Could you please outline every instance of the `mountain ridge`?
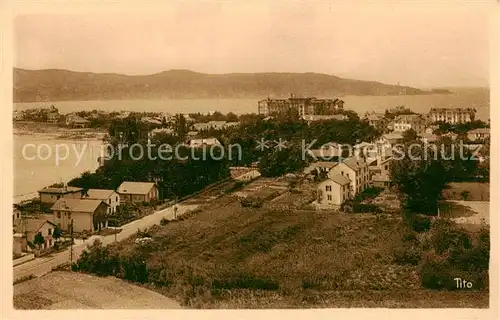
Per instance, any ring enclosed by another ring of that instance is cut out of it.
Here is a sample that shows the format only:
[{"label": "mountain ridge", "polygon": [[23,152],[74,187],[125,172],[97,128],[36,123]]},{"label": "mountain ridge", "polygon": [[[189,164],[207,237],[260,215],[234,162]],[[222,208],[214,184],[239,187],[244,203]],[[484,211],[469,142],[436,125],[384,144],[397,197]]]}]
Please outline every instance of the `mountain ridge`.
[{"label": "mountain ridge", "polygon": [[173,69],[146,75],[128,75],[116,73],[103,73],[83,72],[60,69],[53,69],[33,70],[18,68],[14,68],[14,85],[13,92],[14,102],[35,102],[58,101],[93,100],[156,99],[161,98],[243,98],[288,97],[292,92],[301,95],[312,95],[318,97],[329,97],[351,95],[409,95],[428,94],[433,92],[406,86],[386,84],[380,82],[349,79],[327,74],[310,72],[302,73],[280,72],[212,74],[201,73],[184,69]]}]

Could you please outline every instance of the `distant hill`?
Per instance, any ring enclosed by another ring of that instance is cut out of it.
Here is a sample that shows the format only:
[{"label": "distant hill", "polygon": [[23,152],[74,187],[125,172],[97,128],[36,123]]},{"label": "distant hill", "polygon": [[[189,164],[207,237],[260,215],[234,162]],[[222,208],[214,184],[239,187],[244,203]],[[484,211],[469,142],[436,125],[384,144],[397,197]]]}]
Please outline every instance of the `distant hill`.
[{"label": "distant hill", "polygon": [[106,73],[92,73],[53,69],[41,70],[28,70],[15,68],[14,73],[14,87],[13,92],[14,102],[85,100],[182,98],[247,98],[288,97],[292,92],[301,95],[312,95],[318,97],[331,97],[347,95],[406,95],[425,94],[431,92],[410,87],[386,84],[370,81],[364,81],[341,78],[331,75],[315,73],[244,73],[222,74],[206,74],[185,70],[170,70],[155,74],[131,76],[127,75]]}]

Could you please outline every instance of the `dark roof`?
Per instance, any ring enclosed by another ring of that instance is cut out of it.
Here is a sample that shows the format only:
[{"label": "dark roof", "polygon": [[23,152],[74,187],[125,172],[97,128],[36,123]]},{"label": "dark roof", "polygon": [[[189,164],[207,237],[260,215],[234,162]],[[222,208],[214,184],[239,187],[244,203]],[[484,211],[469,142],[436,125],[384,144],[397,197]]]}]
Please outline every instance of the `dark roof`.
[{"label": "dark roof", "polygon": [[60,194],[65,194],[79,192],[83,190],[83,188],[81,188],[68,186],[66,187],[60,187],[62,188],[54,187],[47,187],[38,191],[38,193]]}]

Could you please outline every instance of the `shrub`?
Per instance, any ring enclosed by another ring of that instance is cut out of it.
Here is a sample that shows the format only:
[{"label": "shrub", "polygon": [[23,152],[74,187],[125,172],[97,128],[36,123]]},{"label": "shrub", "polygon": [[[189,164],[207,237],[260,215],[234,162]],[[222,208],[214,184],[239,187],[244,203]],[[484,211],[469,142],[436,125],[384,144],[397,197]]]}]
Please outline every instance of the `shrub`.
[{"label": "shrub", "polygon": [[420,274],[420,278],[421,284],[424,288],[433,289],[447,289],[451,290],[456,289],[456,283],[453,279],[457,276],[456,272],[452,269],[444,259],[442,260],[434,257],[426,259],[426,260],[421,267]]},{"label": "shrub", "polygon": [[165,218],[162,218],[160,222],[160,225],[163,226],[167,225],[167,224],[171,221]]},{"label": "shrub", "polygon": [[464,279],[473,284],[472,289],[479,289],[484,287],[488,282],[488,275],[487,271],[479,272],[463,270],[456,266],[451,264],[449,260],[434,256],[432,256],[427,258],[420,268],[420,278],[422,286],[429,289],[463,290],[465,288],[458,288],[456,278]]},{"label": "shrub", "polygon": [[429,217],[422,215],[416,215],[411,218],[409,222],[410,222],[412,230],[419,233],[428,231],[430,229],[431,225],[431,220]]},{"label": "shrub", "polygon": [[393,258],[395,263],[404,265],[405,264],[416,265],[420,262],[423,251],[422,247],[416,237],[410,233],[403,235],[403,240],[402,244],[396,246],[393,250]]},{"label": "shrub", "polygon": [[244,207],[258,208],[262,207],[264,202],[262,199],[255,197],[245,197],[247,198],[242,198],[240,201],[241,205]]},{"label": "shrub", "polygon": [[354,203],[352,207],[352,211],[355,213],[380,213],[383,211],[376,205],[372,204],[368,204]]},{"label": "shrub", "polygon": [[435,228],[432,233],[431,238],[432,245],[438,254],[441,254],[446,251],[450,250],[456,250],[467,249],[471,247],[471,240],[468,234],[463,229],[459,227],[455,224],[439,223]]}]

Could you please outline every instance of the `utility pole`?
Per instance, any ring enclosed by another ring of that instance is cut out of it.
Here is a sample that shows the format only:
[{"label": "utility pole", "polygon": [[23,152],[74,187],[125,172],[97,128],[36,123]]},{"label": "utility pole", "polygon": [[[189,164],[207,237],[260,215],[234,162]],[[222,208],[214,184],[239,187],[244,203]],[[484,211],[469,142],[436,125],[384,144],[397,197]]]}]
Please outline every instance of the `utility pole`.
[{"label": "utility pole", "polygon": [[71,239],[70,250],[70,270],[72,269],[73,255],[73,246],[74,242],[73,233],[73,219],[71,219],[70,232]]}]

